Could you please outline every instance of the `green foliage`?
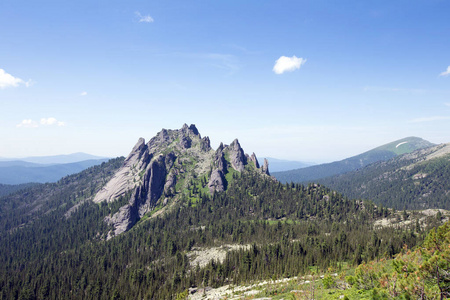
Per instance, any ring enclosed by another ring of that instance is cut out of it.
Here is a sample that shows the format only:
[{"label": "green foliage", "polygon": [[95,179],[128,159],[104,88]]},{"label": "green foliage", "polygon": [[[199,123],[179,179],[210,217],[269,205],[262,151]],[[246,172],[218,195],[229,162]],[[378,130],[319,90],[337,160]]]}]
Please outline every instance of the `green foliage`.
[{"label": "green foliage", "polygon": [[187,289],[182,292],[177,294],[176,296],[176,300],[181,300],[188,299],[188,291]]},{"label": "green foliage", "polygon": [[394,260],[382,260],[378,262],[373,261],[369,263],[358,266],[355,272],[355,276],[351,276],[347,277],[347,282],[351,285],[361,290],[376,292],[378,295],[382,294],[389,298],[418,299],[445,299],[450,297],[450,222],[448,222],[437,229],[433,229],[428,235],[422,245],[412,250],[410,250],[405,246],[402,252],[396,256]]},{"label": "green foliage", "polygon": [[334,278],[334,277],[329,274],[325,275],[322,281],[323,286],[325,289],[329,289],[334,287],[336,286],[336,282]]}]

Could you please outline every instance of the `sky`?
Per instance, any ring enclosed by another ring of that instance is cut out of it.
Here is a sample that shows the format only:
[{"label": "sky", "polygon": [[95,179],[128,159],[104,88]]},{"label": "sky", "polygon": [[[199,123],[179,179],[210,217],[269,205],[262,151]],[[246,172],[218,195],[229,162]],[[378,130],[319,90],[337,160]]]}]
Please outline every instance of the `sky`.
[{"label": "sky", "polygon": [[1,0],[0,8],[0,157],[20,157],[65,154],[80,152],[109,157],[126,156],[141,136],[148,140],[163,128],[178,129],[185,123],[196,125],[202,136],[209,136],[215,149],[221,142],[229,144],[237,137],[245,151],[259,156],[320,163],[343,159],[407,136],[418,136],[434,143],[450,143],[450,1],[320,1],[149,1],[119,0],[41,1]]}]

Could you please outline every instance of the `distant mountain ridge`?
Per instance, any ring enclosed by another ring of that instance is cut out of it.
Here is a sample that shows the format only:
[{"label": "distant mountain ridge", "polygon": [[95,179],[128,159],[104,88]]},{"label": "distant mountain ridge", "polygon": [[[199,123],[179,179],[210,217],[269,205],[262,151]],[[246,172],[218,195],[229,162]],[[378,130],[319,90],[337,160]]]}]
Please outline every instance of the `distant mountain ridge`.
[{"label": "distant mountain ridge", "polygon": [[351,198],[369,199],[379,204],[400,209],[420,209],[437,208],[450,209],[450,143],[418,150],[399,156],[387,161],[378,162],[357,170],[348,173],[321,179],[318,182],[336,190]]},{"label": "distant mountain ridge", "polygon": [[[270,166],[271,172],[278,172],[291,170],[295,169],[304,168],[310,166],[315,165],[315,163],[306,162],[298,161],[285,160],[274,158],[268,157],[266,158],[268,161]],[[264,163],[264,159],[258,159],[259,164],[261,165]]]},{"label": "distant mountain ridge", "polygon": [[106,162],[109,159],[94,159],[92,160],[87,160],[70,163],[58,164],[41,164],[23,161],[0,161],[0,184],[14,185],[28,183],[40,183],[55,182],[65,176],[80,172],[90,167]]},{"label": "distant mountain ridge", "polygon": [[409,153],[415,150],[430,147],[436,145],[421,138],[415,137],[407,137],[378,147],[363,153],[343,160],[289,171],[281,172],[273,172],[273,176],[282,182],[310,182],[315,181],[318,179],[341,174],[359,169],[375,162],[388,160],[394,157],[405,153]]},{"label": "distant mountain ridge", "polygon": [[0,157],[0,162],[13,161],[19,161],[32,163],[49,165],[52,164],[63,164],[74,163],[83,161],[92,160],[108,159],[108,157],[97,156],[81,152],[75,153],[62,155],[46,156],[36,156],[21,158],[8,158]]}]

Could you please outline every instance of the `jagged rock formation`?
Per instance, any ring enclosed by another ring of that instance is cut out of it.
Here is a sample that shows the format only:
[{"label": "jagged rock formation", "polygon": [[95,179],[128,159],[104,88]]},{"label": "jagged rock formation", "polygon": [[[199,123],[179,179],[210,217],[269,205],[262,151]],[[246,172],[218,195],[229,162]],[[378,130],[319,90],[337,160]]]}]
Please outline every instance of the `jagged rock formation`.
[{"label": "jagged rock formation", "polygon": [[262,168],[261,169],[262,173],[267,175],[270,176],[269,169],[268,165],[269,166],[268,160],[265,158],[264,160],[264,164]]},{"label": "jagged rock formation", "polygon": [[214,156],[213,165],[214,168],[211,173],[210,179],[208,184],[208,188],[211,194],[217,191],[225,191],[225,179],[224,175],[227,171],[227,162],[224,155],[224,146],[222,142],[219,147],[216,151]]},{"label": "jagged rock formation", "polygon": [[247,160],[243,150],[240,145],[237,139],[236,139],[229,145],[228,150],[230,157],[231,164],[234,169],[240,172],[244,171],[244,165],[248,164],[247,163]]},{"label": "jagged rock formation", "polygon": [[94,198],[94,202],[98,203],[104,201],[111,202],[121,198],[128,197],[128,203],[120,208],[118,212],[106,218],[106,222],[113,225],[115,235],[119,234],[129,229],[141,218],[156,207],[170,206],[172,202],[180,199],[183,192],[197,177],[207,181],[207,188],[211,194],[226,190],[227,186],[226,174],[232,169],[241,173],[245,170],[249,160],[255,165],[249,166],[262,174],[269,175],[267,160],[261,169],[254,153],[249,157],[244,152],[236,138],[229,146],[221,144],[215,152],[211,147],[209,137],[202,138],[195,125],[188,126],[184,124],[180,130],[171,130],[163,129],[146,144],[144,139],[140,138],[120,169],[114,176]]},{"label": "jagged rock formation", "polygon": [[255,165],[255,167],[259,169],[260,168],[258,160],[254,152],[253,152],[251,156],[249,157],[250,161],[252,161]]}]

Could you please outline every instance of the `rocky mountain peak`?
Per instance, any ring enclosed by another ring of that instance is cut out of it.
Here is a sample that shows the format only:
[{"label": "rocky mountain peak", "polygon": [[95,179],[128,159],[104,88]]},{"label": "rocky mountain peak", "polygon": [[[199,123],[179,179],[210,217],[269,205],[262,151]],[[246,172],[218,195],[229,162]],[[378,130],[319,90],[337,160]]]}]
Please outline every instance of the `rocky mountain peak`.
[{"label": "rocky mountain peak", "polygon": [[181,129],[173,130],[163,129],[146,143],[144,139],[140,138],[126,159],[123,165],[95,197],[93,202],[114,201],[122,197],[129,197],[127,204],[121,207],[119,211],[105,220],[115,228],[114,234],[119,234],[129,229],[141,218],[156,207],[170,206],[172,202],[181,200],[183,194],[195,180],[201,177],[203,182],[207,183],[208,190],[212,194],[218,191],[224,191],[227,187],[227,175],[231,168],[239,172],[245,171],[248,160],[253,161],[255,166],[249,166],[249,171],[252,167],[262,174],[268,174],[268,167],[266,163],[260,170],[255,153],[250,157],[245,154],[237,138],[228,146],[221,143],[216,152],[211,148],[209,136],[202,138],[195,125],[184,124]]},{"label": "rocky mountain peak", "polygon": [[227,148],[228,151],[230,156],[230,161],[233,168],[238,171],[241,172],[244,170],[244,166],[247,164],[247,160],[243,150],[240,145],[238,139],[235,139]]},{"label": "rocky mountain peak", "polygon": [[193,124],[191,124],[188,129],[194,134],[200,136],[199,132],[195,125]]}]

